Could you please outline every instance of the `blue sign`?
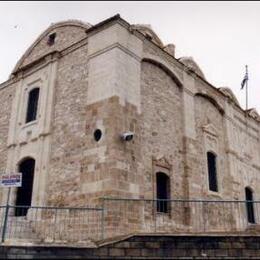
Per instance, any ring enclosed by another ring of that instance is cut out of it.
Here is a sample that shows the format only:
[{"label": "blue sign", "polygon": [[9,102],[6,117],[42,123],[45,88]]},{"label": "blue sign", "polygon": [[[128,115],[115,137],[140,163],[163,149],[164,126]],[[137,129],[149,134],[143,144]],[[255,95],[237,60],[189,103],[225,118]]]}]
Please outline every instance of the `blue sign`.
[{"label": "blue sign", "polygon": [[1,180],[0,186],[5,187],[21,187],[22,185],[22,173],[13,173],[9,174],[3,174]]}]

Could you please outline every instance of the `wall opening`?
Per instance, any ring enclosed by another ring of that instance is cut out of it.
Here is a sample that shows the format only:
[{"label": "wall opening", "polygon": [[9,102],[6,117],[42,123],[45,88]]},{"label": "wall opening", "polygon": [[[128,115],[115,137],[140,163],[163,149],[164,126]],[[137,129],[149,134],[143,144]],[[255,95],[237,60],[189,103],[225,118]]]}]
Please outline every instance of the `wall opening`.
[{"label": "wall opening", "polygon": [[96,129],[94,132],[94,138],[97,143],[101,138],[102,136],[102,131],[100,129]]},{"label": "wall opening", "polygon": [[216,192],[218,192],[217,178],[216,161],[216,156],[215,154],[211,152],[207,152],[207,157],[208,171],[209,189],[210,190]]},{"label": "wall opening", "polygon": [[47,44],[50,46],[54,44],[55,43],[56,33],[53,33],[48,36]]},{"label": "wall opening", "polygon": [[156,199],[158,200],[157,203],[157,212],[168,213],[170,210],[170,201],[167,200],[170,200],[170,179],[165,173],[161,172],[157,172],[156,175],[156,180],[157,194]]},{"label": "wall opening", "polygon": [[247,187],[245,189],[246,204],[247,218],[247,219],[249,223],[256,223],[255,220],[254,210],[253,199],[253,193],[251,189]]},{"label": "wall opening", "polygon": [[23,161],[19,166],[19,170],[22,174],[22,186],[17,189],[17,193],[15,206],[21,206],[17,208],[15,210],[15,216],[26,216],[28,210],[31,205],[32,198],[33,184],[35,165],[35,160],[31,158]]},{"label": "wall opening", "polygon": [[27,108],[26,121],[26,123],[36,120],[37,114],[38,103],[39,95],[39,88],[34,88],[29,92]]}]

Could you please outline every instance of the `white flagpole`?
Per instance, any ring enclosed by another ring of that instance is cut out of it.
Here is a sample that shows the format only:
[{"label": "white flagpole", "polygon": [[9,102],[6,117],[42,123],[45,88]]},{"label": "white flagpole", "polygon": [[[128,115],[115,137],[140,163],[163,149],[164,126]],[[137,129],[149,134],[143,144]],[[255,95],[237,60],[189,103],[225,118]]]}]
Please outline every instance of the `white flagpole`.
[{"label": "white flagpole", "polygon": [[244,66],[246,67],[246,73],[247,77],[246,84],[246,110],[248,110],[248,65]]}]

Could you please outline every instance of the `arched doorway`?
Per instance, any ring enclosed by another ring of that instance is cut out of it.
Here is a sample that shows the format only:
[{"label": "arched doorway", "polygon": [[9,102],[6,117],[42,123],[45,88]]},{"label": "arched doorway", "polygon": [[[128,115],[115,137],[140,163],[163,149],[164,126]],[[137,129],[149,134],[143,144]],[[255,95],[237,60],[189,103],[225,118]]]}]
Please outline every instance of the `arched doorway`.
[{"label": "arched doorway", "polygon": [[20,163],[19,168],[19,172],[23,173],[22,174],[22,186],[17,189],[16,204],[14,205],[18,206],[15,210],[15,216],[26,216],[28,210],[31,205],[32,198],[33,184],[35,165],[35,160],[31,158],[28,158]]},{"label": "arched doorway", "polygon": [[246,203],[247,219],[249,223],[256,223],[255,220],[254,210],[253,199],[253,191],[248,187],[245,188]]}]

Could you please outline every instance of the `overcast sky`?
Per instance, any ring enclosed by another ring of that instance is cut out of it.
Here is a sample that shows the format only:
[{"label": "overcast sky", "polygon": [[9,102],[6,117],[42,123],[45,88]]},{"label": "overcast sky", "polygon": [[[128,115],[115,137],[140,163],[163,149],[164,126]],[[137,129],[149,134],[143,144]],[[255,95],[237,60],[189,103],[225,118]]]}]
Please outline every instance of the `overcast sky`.
[{"label": "overcast sky", "polygon": [[52,23],[68,19],[77,19],[88,22],[93,25],[118,13],[131,24],[150,24],[154,30],[165,44],[172,43],[176,44],[176,58],[184,56],[192,56],[199,65],[210,83],[217,87],[227,86],[232,89],[244,109],[245,107],[245,90],[240,90],[240,85],[245,73],[245,64],[249,66],[249,107],[255,107],[260,113],[260,2],[166,2],[133,2],[116,2],[111,1],[103,2],[54,2],[42,2],[0,2],[0,33],[1,37],[0,60],[0,82],[5,81],[18,60],[38,36]]}]

